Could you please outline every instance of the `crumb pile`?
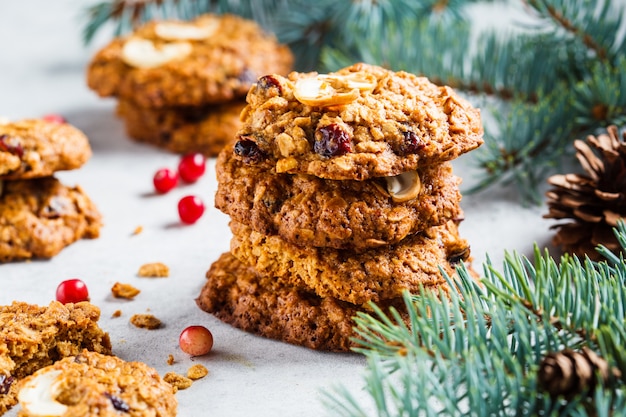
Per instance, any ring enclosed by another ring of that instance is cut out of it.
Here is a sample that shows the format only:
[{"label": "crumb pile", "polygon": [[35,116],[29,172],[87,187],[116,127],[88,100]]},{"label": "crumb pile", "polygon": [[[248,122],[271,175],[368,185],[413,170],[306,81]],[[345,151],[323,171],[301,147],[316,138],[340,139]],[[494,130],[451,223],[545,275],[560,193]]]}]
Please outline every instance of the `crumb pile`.
[{"label": "crumb pile", "polygon": [[81,238],[98,238],[101,225],[101,214],[80,186],[66,187],[53,176],[56,171],[78,169],[91,157],[91,150],[87,137],[70,124],[36,119],[11,122],[0,123],[0,262],[37,258],[49,258],[55,256],[65,247]]},{"label": "crumb pile", "polygon": [[197,303],[204,310],[243,330],[310,348],[337,351],[349,350],[354,336],[352,317],[359,311],[368,311],[370,301],[384,307],[400,306],[403,290],[446,288],[439,267],[451,274],[457,264],[469,258],[469,244],[459,236],[457,227],[463,216],[460,206],[459,178],[454,175],[449,161],[483,144],[480,113],[448,87],[437,86],[422,77],[359,63],[329,74],[291,73],[287,78],[277,74],[263,76],[249,91],[236,141],[219,154],[216,166],[218,185],[215,206],[231,217],[231,249],[212,264]]},{"label": "crumb pile", "polygon": [[239,115],[245,104],[245,94],[260,75],[273,72],[284,74],[291,70],[293,57],[289,49],[264,32],[255,22],[232,15],[217,15],[207,14],[188,22],[176,21],[151,21],[128,36],[115,39],[96,54],[89,66],[87,77],[88,85],[102,97],[118,97],[117,113],[125,122],[128,135],[135,140],[153,144],[177,153],[199,152],[213,157],[230,141],[241,126]]}]

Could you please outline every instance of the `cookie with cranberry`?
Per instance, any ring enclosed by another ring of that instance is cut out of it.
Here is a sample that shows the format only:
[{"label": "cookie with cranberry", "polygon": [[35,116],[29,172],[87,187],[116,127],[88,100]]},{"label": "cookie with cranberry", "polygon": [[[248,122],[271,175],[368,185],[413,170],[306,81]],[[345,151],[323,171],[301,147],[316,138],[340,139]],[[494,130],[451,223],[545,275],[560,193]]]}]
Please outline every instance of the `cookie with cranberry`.
[{"label": "cookie with cranberry", "polygon": [[114,96],[133,101],[142,107],[197,106],[228,101],[245,96],[250,86],[259,77],[268,73],[284,74],[290,71],[294,57],[287,47],[278,43],[274,36],[266,33],[254,22],[232,15],[204,15],[188,22],[178,21],[153,21],[141,27],[128,36],[117,38],[97,53],[88,66],[87,84],[101,96]]},{"label": "cookie with cranberry", "polygon": [[53,177],[45,177],[30,180],[0,181],[0,262],[4,262],[34,258],[50,258],[57,254],[65,247],[82,238],[98,238],[101,225],[101,216],[94,204],[79,186],[73,187],[66,187]]},{"label": "cookie with cranberry", "polygon": [[91,156],[91,149],[87,138],[81,131],[69,124],[37,119],[29,119],[4,123],[0,123],[0,179],[28,179],[52,175],[55,171],[76,169],[83,165]]},{"label": "cookie with cranberry", "polygon": [[[242,330],[262,336],[313,349],[333,351],[348,351],[355,343],[350,339],[355,337],[353,317],[359,312],[368,310],[330,297],[321,298],[312,292],[286,285],[270,276],[259,275],[251,268],[244,265],[229,253],[225,253],[212,265],[206,275],[207,280],[196,302],[201,309],[214,315],[222,321]],[[401,300],[394,300],[395,308],[402,309]]]},{"label": "cookie with cranberry", "polygon": [[462,216],[459,204],[461,197],[458,188],[459,178],[453,175],[450,163],[424,167],[393,177],[371,179],[363,181],[345,180],[341,181],[329,180],[302,174],[279,174],[265,170],[254,164],[247,164],[235,157],[230,146],[218,156],[216,167],[218,186],[215,198],[215,206],[238,222],[242,223],[263,234],[280,236],[283,240],[296,245],[350,249],[359,251],[397,243],[412,234]]},{"label": "cookie with cranberry", "polygon": [[231,242],[231,253],[242,263],[251,267],[260,275],[269,276],[289,286],[314,293],[321,297],[332,297],[354,304],[361,305],[371,301],[377,302],[401,297],[402,291],[419,292],[421,287],[434,288],[445,285],[446,281],[440,271],[442,267],[450,276],[454,271],[455,265],[469,257],[469,244],[459,237],[456,223],[451,221],[444,225],[431,228],[421,233],[409,236],[397,244],[385,246],[358,253],[354,251],[293,245],[276,236],[270,236],[259,233],[240,223],[231,220],[230,225],[233,235]]},{"label": "cookie with cranberry", "polygon": [[241,126],[239,115],[246,103],[242,100],[219,105],[212,105],[197,107],[172,107],[160,109],[141,107],[128,100],[119,100],[117,110],[118,115],[125,121],[126,130],[129,136],[137,141],[152,144],[175,153],[185,154],[199,152],[208,157],[216,156],[228,143],[233,142],[236,133]]},{"label": "cookie with cranberry", "polygon": [[40,369],[64,357],[78,354],[85,349],[111,355],[111,344],[108,335],[97,324],[100,317],[99,308],[87,302],[65,305],[55,301],[46,306],[39,306],[16,301],[9,305],[0,307],[0,415],[17,403],[16,397],[18,381]]},{"label": "cookie with cranberry", "polygon": [[242,113],[243,126],[239,133],[235,152],[246,163],[268,165],[280,173],[298,173],[339,180],[363,180],[374,177],[393,176],[425,166],[451,160],[481,145],[483,133],[479,110],[474,108],[450,88],[433,84],[428,79],[404,72],[395,72],[379,67],[360,63],[329,74],[305,73],[291,73],[287,78],[279,75],[265,75],[252,87],[247,97],[248,105]]},{"label": "cookie with cranberry", "polygon": [[163,380],[155,369],[141,362],[128,362],[116,357],[88,351],[83,351],[74,356],[63,359],[38,371],[18,383],[18,398],[21,409],[17,416],[23,417],[58,416],[117,416],[122,415],[132,417],[172,417],[177,415],[177,400],[172,386]]}]

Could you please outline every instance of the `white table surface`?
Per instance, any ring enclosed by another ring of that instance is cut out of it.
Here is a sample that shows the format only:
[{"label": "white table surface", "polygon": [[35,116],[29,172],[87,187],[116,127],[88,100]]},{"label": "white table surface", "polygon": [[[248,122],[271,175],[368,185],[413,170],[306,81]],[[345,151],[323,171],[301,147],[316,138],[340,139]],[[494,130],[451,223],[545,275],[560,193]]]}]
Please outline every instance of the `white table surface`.
[{"label": "white table surface", "polygon": [[[44,305],[53,300],[57,283],[77,276],[88,284],[92,302],[102,309],[101,327],[110,333],[115,353],[126,360],[141,360],[156,368],[161,375],[169,371],[184,373],[193,363],[201,363],[209,369],[209,375],[178,395],[180,416],[270,416],[281,415],[316,416],[329,414],[320,400],[320,391],[341,383],[361,398],[365,360],[358,355],[317,352],[250,335],[226,325],[198,308],[194,302],[205,280],[204,275],[210,264],[229,248],[228,218],[212,206],[215,189],[214,160],[208,161],[207,174],[198,183],[178,188],[166,195],[154,195],[151,182],[154,172],[161,167],[176,167],[178,156],[130,141],[125,135],[122,124],[114,115],[114,100],[97,98],[85,85],[85,70],[88,60],[105,41],[103,36],[88,48],[82,45],[80,33],[84,20],[81,15],[87,2],[76,0],[0,0],[0,115],[15,119],[60,113],[89,136],[94,154],[92,158],[82,169],[57,174],[66,185],[80,184],[96,203],[105,218],[99,239],[78,241],[52,259],[0,265],[0,304],[9,304],[15,299]],[[541,218],[543,207],[521,208],[514,190],[493,189],[477,195],[465,196],[462,202],[466,217],[460,233],[469,240],[478,268],[488,252],[499,266],[505,248],[531,254],[533,244],[546,245],[550,239],[549,222]],[[204,324],[214,333],[215,345],[210,355],[192,360],[178,348],[177,340],[181,329],[192,324]],[[209,208],[196,225],[181,226],[175,209],[178,199],[192,193],[201,196]],[[139,265],[155,261],[164,262],[171,268],[171,276],[165,279],[141,279],[136,276]],[[164,322],[165,328],[153,331],[135,328],[127,322],[132,313],[153,313]],[[143,292],[132,301],[122,301],[111,298],[110,287],[117,281],[133,284]],[[465,167],[470,155],[455,164],[458,173],[470,184],[471,172]],[[171,353],[177,362],[170,366],[165,362]],[[120,318],[110,318],[118,308],[124,313]],[[134,237],[132,233],[139,225],[144,231]],[[15,417],[16,409],[6,415]]]}]

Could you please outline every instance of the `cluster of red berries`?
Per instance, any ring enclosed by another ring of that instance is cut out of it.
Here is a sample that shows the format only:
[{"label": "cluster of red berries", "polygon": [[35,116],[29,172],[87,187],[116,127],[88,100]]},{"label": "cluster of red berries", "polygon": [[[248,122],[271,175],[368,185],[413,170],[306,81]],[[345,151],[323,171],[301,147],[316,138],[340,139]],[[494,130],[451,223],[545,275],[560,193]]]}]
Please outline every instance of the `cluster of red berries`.
[{"label": "cluster of red berries", "polygon": [[[167,168],[161,168],[154,174],[153,181],[154,187],[157,192],[161,194],[165,194],[177,186],[179,177],[183,182],[190,183],[195,183],[205,172],[206,168],[205,157],[199,153],[192,153],[182,157],[179,163],[177,171]],[[198,197],[193,195],[189,195],[180,199],[178,203],[178,212],[181,221],[186,224],[193,224],[203,215],[205,208],[203,201]]]},{"label": "cluster of red berries", "polygon": [[[212,334],[206,327],[198,325],[193,325],[185,328],[179,335],[179,345],[182,351],[192,356],[199,356],[207,354],[211,351],[213,344],[213,338]],[[81,279],[74,278],[63,281],[59,284],[56,290],[56,300],[64,304],[69,303],[76,303],[90,300],[88,289],[85,283]]]}]

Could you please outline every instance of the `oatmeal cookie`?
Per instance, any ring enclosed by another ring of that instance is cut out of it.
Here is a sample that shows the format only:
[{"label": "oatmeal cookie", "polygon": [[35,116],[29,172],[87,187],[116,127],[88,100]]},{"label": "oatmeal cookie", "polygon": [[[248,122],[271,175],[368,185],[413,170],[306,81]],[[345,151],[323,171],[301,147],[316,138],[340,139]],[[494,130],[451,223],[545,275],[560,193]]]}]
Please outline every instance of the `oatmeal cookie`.
[{"label": "oatmeal cookie", "polygon": [[163,380],[154,369],[141,362],[126,362],[119,358],[88,351],[83,351],[74,356],[66,358],[38,371],[20,382],[18,386],[18,397],[21,408],[18,417],[59,416],[90,416],[113,417],[122,415],[132,417],[172,417],[177,415],[177,402],[172,386]]},{"label": "oatmeal cookie", "polygon": [[57,171],[76,169],[83,165],[91,156],[91,149],[87,138],[81,131],[69,124],[65,123],[52,122],[38,119],[28,119],[0,124],[0,179],[27,179],[48,176]]},{"label": "oatmeal cookie", "polygon": [[[329,297],[321,298],[312,292],[285,285],[273,277],[259,275],[251,268],[244,265],[229,253],[225,253],[212,265],[206,275],[207,281],[196,301],[201,309],[214,315],[221,320],[242,330],[262,336],[313,349],[335,351],[347,351],[354,345],[350,338],[356,336],[353,330],[354,323],[352,319],[357,313],[366,309]],[[396,299],[397,309],[401,308],[401,302]]]},{"label": "oatmeal cookie", "polygon": [[267,235],[278,235],[287,242],[298,245],[360,250],[398,243],[407,236],[462,216],[459,204],[461,197],[458,187],[460,179],[453,175],[450,163],[429,167],[418,168],[404,193],[390,195],[387,182],[380,178],[363,181],[346,180],[342,181],[328,180],[301,174],[280,174],[264,170],[253,164],[246,164],[234,157],[231,145],[219,155],[216,165],[218,187],[214,205],[233,219]]},{"label": "oatmeal cookie", "polygon": [[443,286],[446,282],[439,269],[443,268],[449,275],[453,274],[455,265],[469,257],[469,244],[459,237],[456,223],[451,221],[444,225],[431,228],[421,233],[407,237],[398,244],[385,246],[360,253],[348,250],[299,246],[285,242],[280,237],[261,234],[238,222],[231,220],[230,225],[233,235],[231,242],[231,253],[243,263],[255,269],[260,275],[269,276],[290,286],[312,292],[323,298],[332,297],[358,305],[401,297],[402,291],[419,292],[421,286],[428,288]]},{"label": "oatmeal cookie", "polygon": [[143,107],[157,108],[176,106],[197,106],[228,101],[245,96],[250,86],[259,77],[268,73],[285,74],[291,70],[293,57],[288,47],[279,44],[273,36],[265,33],[255,22],[232,15],[204,15],[190,22],[170,21],[153,21],[140,28],[129,36],[117,38],[97,53],[89,65],[87,79],[88,85],[101,96],[114,96],[133,101]]},{"label": "oatmeal cookie", "polygon": [[7,306],[0,306],[0,415],[16,403],[17,382],[39,369],[49,365],[62,358],[77,354],[86,349],[106,354],[111,354],[111,347],[109,336],[97,325],[100,315],[99,308],[87,302],[64,305],[54,300],[47,306],[38,306],[16,301]]},{"label": "oatmeal cookie", "polygon": [[292,72],[287,78],[275,74],[262,77],[251,88],[247,96],[248,105],[242,112],[243,128],[239,131],[235,151],[244,162],[275,167],[276,172],[309,174],[323,178],[339,180],[363,180],[374,177],[394,176],[424,166],[451,160],[481,145],[483,132],[479,112],[447,86],[435,86],[428,79],[403,72],[394,72],[375,66],[360,63],[329,74],[303,73]]},{"label": "oatmeal cookie", "polygon": [[30,258],[49,258],[55,256],[65,247],[81,238],[98,238],[101,225],[101,216],[96,207],[79,186],[73,187],[66,187],[53,177],[46,177],[30,180],[0,181],[0,262],[5,262]]},{"label": "oatmeal cookie", "polygon": [[117,109],[117,113],[125,122],[127,134],[137,141],[152,144],[175,153],[188,153],[199,152],[208,157],[216,156],[229,142],[233,142],[236,134],[241,125],[239,115],[246,103],[242,100],[219,105],[196,107],[181,107],[161,109],[154,109],[141,107],[128,100],[120,100]]}]

